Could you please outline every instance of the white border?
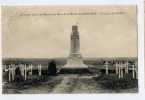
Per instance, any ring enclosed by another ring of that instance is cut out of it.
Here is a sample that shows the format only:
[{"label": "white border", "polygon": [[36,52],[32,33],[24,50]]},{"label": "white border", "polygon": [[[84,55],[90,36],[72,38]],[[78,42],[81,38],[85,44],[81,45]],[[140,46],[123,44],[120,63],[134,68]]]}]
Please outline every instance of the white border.
[{"label": "white border", "polygon": [[143,94],[145,98],[145,87],[144,80],[145,82],[144,77],[145,79],[144,74],[144,70],[145,72],[144,67],[144,3],[140,3],[139,5],[138,3],[138,64],[139,68],[138,66],[139,75],[138,73],[139,77],[138,75],[139,79],[139,95],[143,96]]},{"label": "white border", "polygon": [[[41,94],[31,95],[32,94],[26,95],[1,95],[0,98],[3,99],[7,100],[10,99],[20,100],[33,99],[37,100],[51,99],[73,100],[77,99],[81,99],[85,100],[89,99],[108,100],[114,100],[118,99],[119,100],[128,99],[135,100],[139,99],[140,100],[144,100],[145,98],[145,93],[144,70],[144,9],[143,0],[85,0],[87,1],[83,0],[2,0],[4,1],[0,1],[0,4],[3,5],[137,5],[138,11],[137,9],[138,15],[137,14],[138,26],[138,61],[139,59],[138,63],[139,69],[138,67],[139,75],[139,93],[135,94],[124,94],[126,93],[120,94],[82,94],[74,94],[70,95],[66,94],[65,95],[55,94],[48,94],[50,95],[45,94]],[[1,68],[3,67],[0,67],[0,76],[1,74]],[[0,83],[2,78],[3,77],[0,77]],[[0,48],[1,46],[1,41],[0,42]],[[1,54],[1,49],[0,51],[0,56]],[[1,40],[1,35],[0,34],[0,38]],[[0,58],[1,60],[1,55]],[[0,85],[2,84],[1,82]],[[0,64],[1,66],[1,62]]]},{"label": "white border", "polygon": [[107,5],[110,4],[116,4],[114,5],[119,4],[135,4],[139,2],[141,2],[144,0],[3,0],[1,1],[0,2],[1,4],[12,5],[22,5],[20,4],[27,5],[34,5],[32,4],[37,5],[49,5],[47,4],[54,5],[71,5],[69,4],[74,5],[81,5],[79,4],[84,5],[88,5],[92,4],[90,5],[97,4],[104,4],[102,5],[107,4]]}]

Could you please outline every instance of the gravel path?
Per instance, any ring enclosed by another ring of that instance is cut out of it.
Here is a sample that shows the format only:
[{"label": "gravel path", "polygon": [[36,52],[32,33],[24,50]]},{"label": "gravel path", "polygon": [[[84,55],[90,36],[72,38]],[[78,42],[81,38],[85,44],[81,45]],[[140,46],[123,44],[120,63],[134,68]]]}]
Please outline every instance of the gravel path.
[{"label": "gravel path", "polygon": [[63,76],[63,79],[61,83],[56,86],[52,92],[53,93],[70,93],[74,90],[72,89],[75,88],[75,84],[78,84],[76,82],[78,81],[76,81],[78,77],[77,75],[72,75],[70,76]]}]

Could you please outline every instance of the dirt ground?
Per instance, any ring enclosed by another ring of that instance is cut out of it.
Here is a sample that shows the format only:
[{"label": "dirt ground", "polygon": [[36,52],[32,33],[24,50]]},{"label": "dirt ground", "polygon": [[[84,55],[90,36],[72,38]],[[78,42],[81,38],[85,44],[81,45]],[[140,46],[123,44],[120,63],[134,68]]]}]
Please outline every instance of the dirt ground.
[{"label": "dirt ground", "polygon": [[94,79],[94,77],[99,77],[96,75],[87,75],[65,74],[66,75],[61,74],[63,75],[53,76],[49,76],[45,81],[41,81],[25,82],[18,84],[20,83],[7,83],[3,84],[3,94],[42,94],[55,93],[59,94],[64,93],[70,94],[83,93],[135,93],[139,90],[138,89],[137,87],[125,89],[118,89],[120,90],[113,89],[109,89],[103,88],[99,81]]}]

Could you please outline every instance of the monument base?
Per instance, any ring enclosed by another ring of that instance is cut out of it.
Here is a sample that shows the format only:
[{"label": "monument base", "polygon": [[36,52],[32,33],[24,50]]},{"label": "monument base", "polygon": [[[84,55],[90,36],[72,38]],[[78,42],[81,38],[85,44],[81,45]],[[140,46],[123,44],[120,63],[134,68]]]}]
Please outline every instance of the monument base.
[{"label": "monument base", "polygon": [[69,74],[78,74],[89,73],[89,71],[88,66],[84,64],[82,59],[81,56],[77,56],[79,55],[75,56],[72,56],[68,58],[67,63],[67,64],[62,67],[60,71],[61,74],[66,74],[64,73]]}]

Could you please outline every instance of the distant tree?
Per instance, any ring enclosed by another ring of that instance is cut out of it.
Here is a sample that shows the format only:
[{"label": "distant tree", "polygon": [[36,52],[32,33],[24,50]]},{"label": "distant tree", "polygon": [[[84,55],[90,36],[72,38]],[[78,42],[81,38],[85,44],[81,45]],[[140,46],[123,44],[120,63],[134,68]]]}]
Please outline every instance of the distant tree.
[{"label": "distant tree", "polygon": [[20,68],[18,66],[15,70],[15,82],[19,82],[23,81],[23,79]]},{"label": "distant tree", "polygon": [[48,69],[48,74],[51,75],[56,75],[57,70],[56,69],[56,63],[53,59],[49,64]]}]

